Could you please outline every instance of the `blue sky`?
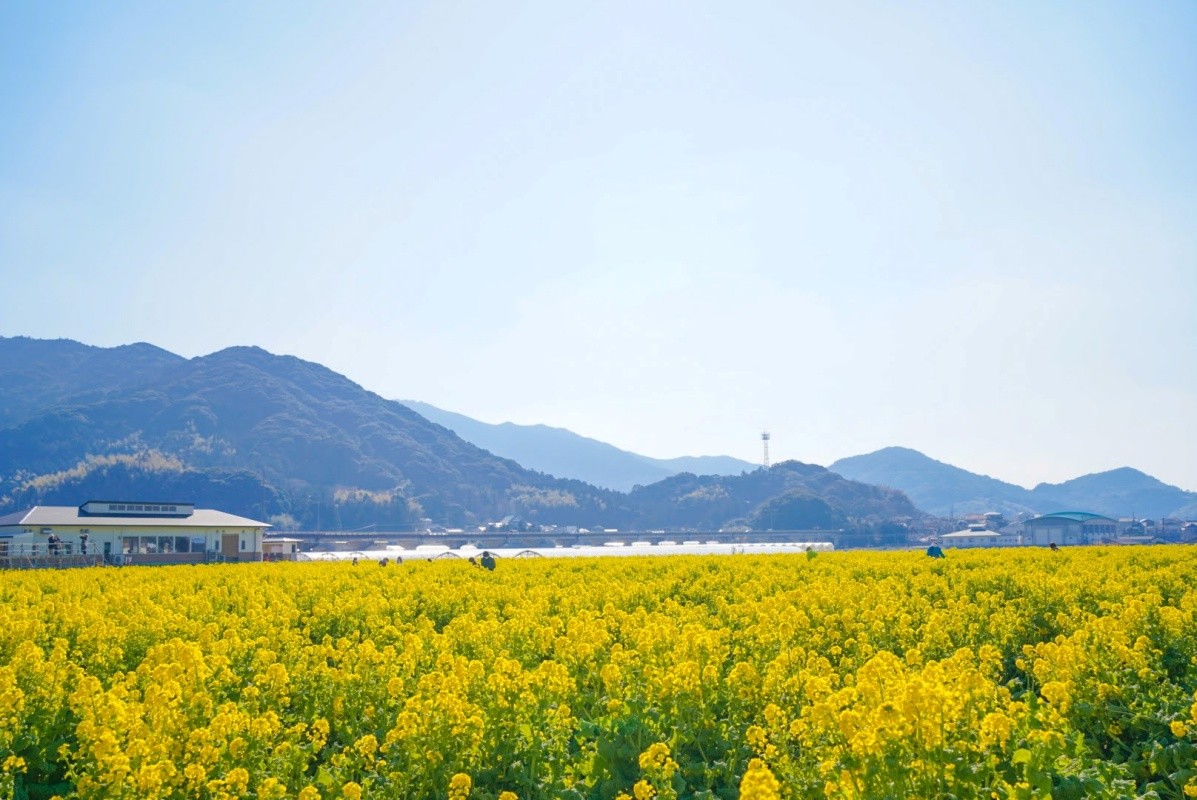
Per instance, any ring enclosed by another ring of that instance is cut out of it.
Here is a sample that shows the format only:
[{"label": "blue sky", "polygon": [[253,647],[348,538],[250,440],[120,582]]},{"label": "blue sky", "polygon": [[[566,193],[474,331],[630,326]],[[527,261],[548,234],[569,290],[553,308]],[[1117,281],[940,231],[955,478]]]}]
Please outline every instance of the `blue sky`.
[{"label": "blue sky", "polygon": [[771,428],[773,456],[819,463],[897,443],[1026,486],[1129,464],[1191,490],[1197,487],[1197,3],[1117,3],[356,3],[0,3],[0,334],[71,338],[103,346],[146,340],[189,357],[244,343],[321,362],[385,396],[415,398],[486,420],[557,424],[655,457],[720,452],[757,460],[761,427]]}]

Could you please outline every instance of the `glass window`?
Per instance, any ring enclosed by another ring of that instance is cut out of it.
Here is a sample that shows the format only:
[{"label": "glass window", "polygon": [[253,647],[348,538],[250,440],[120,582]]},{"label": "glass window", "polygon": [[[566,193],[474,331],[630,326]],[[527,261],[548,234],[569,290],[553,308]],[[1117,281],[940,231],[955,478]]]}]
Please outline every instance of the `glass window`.
[{"label": "glass window", "polygon": [[246,542],[243,538],[241,541],[241,550],[244,551],[247,549],[247,544]]},{"label": "glass window", "polygon": [[206,550],[206,538],[199,536],[192,536],[190,539],[190,552],[202,552]]},{"label": "glass window", "polygon": [[174,548],[176,553],[185,553],[190,552],[190,541],[188,537],[182,536],[174,537]]},{"label": "glass window", "polygon": [[129,537],[127,536],[123,538],[121,552],[126,555],[136,553],[137,551],[137,537]]}]

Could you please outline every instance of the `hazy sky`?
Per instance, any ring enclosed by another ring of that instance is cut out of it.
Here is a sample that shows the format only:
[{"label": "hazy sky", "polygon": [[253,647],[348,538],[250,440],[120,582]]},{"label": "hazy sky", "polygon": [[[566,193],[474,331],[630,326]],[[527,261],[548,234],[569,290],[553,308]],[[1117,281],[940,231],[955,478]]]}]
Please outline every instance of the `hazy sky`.
[{"label": "hazy sky", "polygon": [[145,340],[189,357],[244,343],[321,362],[387,397],[413,397],[485,420],[556,424],[652,456],[723,453],[759,460],[761,427],[773,431],[772,456],[821,463],[895,444],[1027,486],[1128,464],[1197,490],[1197,2],[917,3],[281,3],[0,3],[0,333],[113,345]]}]

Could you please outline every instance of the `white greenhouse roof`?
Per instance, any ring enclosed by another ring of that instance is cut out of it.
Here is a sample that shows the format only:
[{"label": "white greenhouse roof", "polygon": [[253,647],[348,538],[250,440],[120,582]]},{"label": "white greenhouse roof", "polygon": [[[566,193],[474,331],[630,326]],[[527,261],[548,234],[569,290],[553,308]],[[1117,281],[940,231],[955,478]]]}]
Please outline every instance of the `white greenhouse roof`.
[{"label": "white greenhouse roof", "polygon": [[[704,554],[713,555],[786,553],[802,553],[809,549],[815,552],[827,552],[835,549],[831,542],[739,543],[695,543],[690,544],[667,544],[653,545],[646,543],[625,544],[617,543],[563,547],[487,548],[497,559],[528,557],[594,557]],[[439,545],[420,545],[413,549],[391,546],[386,548],[352,551],[308,551],[299,554],[299,560],[320,561],[347,561],[356,558],[371,560],[391,559],[396,560],[463,559],[480,557],[484,549],[469,545],[457,548]]]}]

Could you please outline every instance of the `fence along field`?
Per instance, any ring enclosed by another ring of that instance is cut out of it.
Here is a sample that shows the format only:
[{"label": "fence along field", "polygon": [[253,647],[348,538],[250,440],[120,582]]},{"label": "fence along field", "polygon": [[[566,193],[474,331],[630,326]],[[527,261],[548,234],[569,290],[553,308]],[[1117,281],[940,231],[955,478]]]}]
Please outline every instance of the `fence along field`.
[{"label": "fence along field", "polygon": [[501,561],[493,574],[462,562],[270,564],[7,573],[0,584],[0,798],[174,798],[592,798],[1197,797],[1197,586],[1197,551],[1190,547],[950,552],[944,561],[908,553]]}]

